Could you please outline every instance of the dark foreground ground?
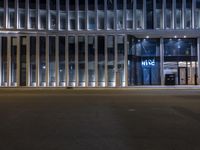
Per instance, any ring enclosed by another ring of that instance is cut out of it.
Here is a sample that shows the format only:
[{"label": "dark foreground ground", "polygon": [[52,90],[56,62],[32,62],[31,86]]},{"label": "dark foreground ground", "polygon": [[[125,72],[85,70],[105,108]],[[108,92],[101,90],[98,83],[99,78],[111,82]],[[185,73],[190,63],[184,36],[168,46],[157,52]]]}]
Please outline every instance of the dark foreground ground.
[{"label": "dark foreground ground", "polygon": [[200,150],[200,90],[177,90],[139,89],[141,90],[131,89],[116,90],[110,89],[93,90],[55,89],[44,89],[40,90],[22,89],[0,89],[0,150]]}]

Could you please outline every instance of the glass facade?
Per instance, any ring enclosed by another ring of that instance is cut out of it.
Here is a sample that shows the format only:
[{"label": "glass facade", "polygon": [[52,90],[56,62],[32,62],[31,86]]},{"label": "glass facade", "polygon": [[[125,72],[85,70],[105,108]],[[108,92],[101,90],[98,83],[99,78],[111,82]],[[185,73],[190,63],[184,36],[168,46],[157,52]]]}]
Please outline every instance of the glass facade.
[{"label": "glass facade", "polygon": [[129,57],[128,61],[129,73],[129,85],[159,85],[160,83],[160,44],[159,39],[129,39],[131,40],[130,43],[130,49],[128,57]]},{"label": "glass facade", "polygon": [[53,87],[58,86],[63,87],[67,86],[82,87],[112,87],[119,86],[124,87],[128,86],[173,85],[195,85],[200,84],[200,40],[199,36],[200,20],[200,0],[16,0],[0,0],[0,86],[10,86]]}]

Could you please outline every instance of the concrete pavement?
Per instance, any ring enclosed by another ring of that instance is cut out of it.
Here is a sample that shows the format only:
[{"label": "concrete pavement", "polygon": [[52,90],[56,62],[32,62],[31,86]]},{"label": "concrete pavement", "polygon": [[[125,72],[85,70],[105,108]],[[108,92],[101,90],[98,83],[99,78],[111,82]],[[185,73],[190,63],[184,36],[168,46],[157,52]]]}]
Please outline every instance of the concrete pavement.
[{"label": "concrete pavement", "polygon": [[90,89],[86,90],[77,89],[73,90],[59,89],[34,90],[30,89],[17,89],[8,90],[4,89],[0,91],[0,150],[78,150],[167,150],[200,150],[200,90],[176,89],[168,90],[152,89],[127,89],[119,90],[115,89],[105,90],[106,89],[94,90]]}]

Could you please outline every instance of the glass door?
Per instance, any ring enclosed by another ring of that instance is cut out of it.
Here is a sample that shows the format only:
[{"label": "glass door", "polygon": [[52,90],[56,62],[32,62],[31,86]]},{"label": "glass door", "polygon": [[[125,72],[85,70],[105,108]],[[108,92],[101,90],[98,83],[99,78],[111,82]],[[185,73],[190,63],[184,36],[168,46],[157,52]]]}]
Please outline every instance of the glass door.
[{"label": "glass door", "polygon": [[187,68],[185,67],[179,67],[179,71],[178,69],[179,75],[179,85],[186,85],[187,83]]}]

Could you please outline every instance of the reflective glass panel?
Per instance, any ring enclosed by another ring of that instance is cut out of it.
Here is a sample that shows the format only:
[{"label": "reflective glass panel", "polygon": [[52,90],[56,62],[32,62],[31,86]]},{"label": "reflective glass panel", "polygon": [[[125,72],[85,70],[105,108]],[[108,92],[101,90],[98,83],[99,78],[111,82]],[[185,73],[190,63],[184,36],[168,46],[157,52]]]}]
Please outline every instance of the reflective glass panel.
[{"label": "reflective glass panel", "polygon": [[7,37],[2,37],[1,40],[1,44],[2,42],[1,47],[1,57],[2,61],[1,66],[2,71],[1,72],[1,76],[2,86],[6,86],[7,84]]},{"label": "reflective glass panel", "polygon": [[105,40],[104,36],[98,36],[98,86],[105,86]]},{"label": "reflective glass panel", "polygon": [[78,37],[78,73],[79,75],[78,74],[79,80],[79,86],[85,86],[85,37],[80,37],[82,36]]},{"label": "reflective glass panel", "polygon": [[69,86],[75,86],[75,80],[76,82],[75,77],[75,37],[71,36],[69,36],[68,39],[68,55],[69,59],[68,57],[69,65]]},{"label": "reflective glass panel", "polygon": [[17,83],[17,38],[15,37],[11,37],[11,86],[15,86],[17,85],[16,81]]},{"label": "reflective glass panel", "polygon": [[117,71],[116,69],[117,73],[116,76],[119,76],[115,79],[119,81],[116,81],[116,83],[118,82],[119,85],[124,86],[125,84],[125,78],[124,65],[125,67],[124,62],[125,51],[124,42],[125,44],[124,40],[124,36],[118,36],[117,39],[117,57],[118,55],[117,62]]},{"label": "reflective glass panel", "polygon": [[191,28],[192,24],[192,1],[190,0],[186,0],[186,4],[185,15],[185,27],[187,28]]},{"label": "reflective glass panel", "polygon": [[195,15],[195,26],[196,28],[200,28],[200,0],[196,0],[196,4]]},{"label": "reflective glass panel", "polygon": [[136,29],[142,29],[143,27],[143,1],[141,0],[137,0],[137,1],[136,5],[137,3],[136,8],[136,20],[135,18]]},{"label": "reflective glass panel", "polygon": [[146,25],[147,29],[153,29],[154,25],[153,12],[153,0],[146,0],[146,6],[147,10],[146,14],[147,12],[146,18],[147,16],[146,20],[147,18],[146,22]]},{"label": "reflective glass panel", "polygon": [[95,86],[95,37],[91,36],[89,36],[88,39],[88,85],[91,86]]},{"label": "reflective glass panel", "polygon": [[115,69],[116,71],[115,64],[115,45],[114,47],[115,43],[114,40],[114,36],[108,36],[107,39],[107,49],[108,63],[107,67],[108,71],[108,86],[115,86]]},{"label": "reflective glass panel", "polygon": [[56,80],[56,76],[55,65],[55,59],[56,47],[55,38],[54,36],[50,36],[49,39],[49,85],[51,86],[55,86],[56,84],[55,85]]},{"label": "reflective glass panel", "polygon": [[65,38],[64,36],[60,36],[59,39],[59,82],[60,86],[65,86],[66,77],[64,76],[66,76],[65,65]]},{"label": "reflective glass panel", "polygon": [[39,69],[40,71],[39,73],[40,77],[39,75],[40,82],[40,86],[46,86],[46,37],[39,37],[39,63],[40,61],[39,65]]},{"label": "reflective glass panel", "polygon": [[182,28],[182,0],[176,0],[176,29],[178,29]]},{"label": "reflective glass panel", "polygon": [[30,85],[32,86],[36,86],[36,37],[31,36],[30,39]]},{"label": "reflective glass panel", "polygon": [[164,1],[160,0],[156,0],[156,28],[159,29],[162,27],[162,19],[163,21],[162,16],[162,7],[163,3],[162,2]]}]

